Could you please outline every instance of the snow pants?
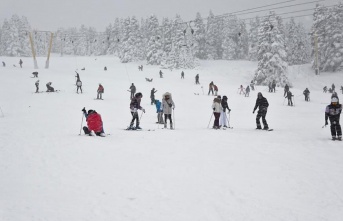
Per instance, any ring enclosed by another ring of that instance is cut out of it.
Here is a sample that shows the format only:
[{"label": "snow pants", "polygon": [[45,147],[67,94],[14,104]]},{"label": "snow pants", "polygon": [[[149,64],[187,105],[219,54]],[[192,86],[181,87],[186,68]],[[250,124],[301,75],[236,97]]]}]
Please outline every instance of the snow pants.
[{"label": "snow pants", "polygon": [[164,124],[163,117],[163,112],[158,112],[157,117],[158,120],[157,123],[162,124]]},{"label": "snow pants", "polygon": [[264,127],[264,128],[268,128],[268,126],[265,116],[266,118],[267,111],[265,110],[259,110],[256,117],[256,122],[257,128],[261,128],[260,119],[262,116],[262,120]]},{"label": "snow pants", "polygon": [[[91,137],[90,132],[92,131],[89,131],[88,127],[84,126],[83,128],[84,132],[86,135],[90,135]],[[101,133],[105,133],[104,132],[103,128],[100,132],[96,132],[94,133],[98,136],[100,136]]]},{"label": "snow pants", "polygon": [[219,121],[221,113],[219,112],[215,112],[213,113],[215,118],[214,123],[213,129],[214,128],[219,128]]},{"label": "snow pants", "polygon": [[293,106],[292,98],[288,98],[288,106]]},{"label": "snow pants", "polygon": [[77,94],[79,90],[79,88],[82,94],[82,86],[77,86]]},{"label": "snow pants", "polygon": [[219,121],[219,125],[224,127],[228,127],[228,120],[226,112],[222,111],[221,110]]},{"label": "snow pants", "polygon": [[331,131],[331,135],[334,136],[342,136],[342,132],[340,122],[339,123],[340,119],[340,118],[339,116],[334,118],[329,118],[331,126],[330,127]]},{"label": "snow pants", "polygon": [[136,119],[136,127],[138,127],[140,122],[139,123],[139,119],[138,112],[131,112],[132,118],[130,125],[130,127],[133,127],[134,122]]},{"label": "snow pants", "polygon": [[212,95],[214,95],[214,91],[213,88],[210,88],[208,94],[209,96],[211,91]]},{"label": "snow pants", "polygon": [[102,99],[102,92],[98,92],[97,97],[97,99]]}]

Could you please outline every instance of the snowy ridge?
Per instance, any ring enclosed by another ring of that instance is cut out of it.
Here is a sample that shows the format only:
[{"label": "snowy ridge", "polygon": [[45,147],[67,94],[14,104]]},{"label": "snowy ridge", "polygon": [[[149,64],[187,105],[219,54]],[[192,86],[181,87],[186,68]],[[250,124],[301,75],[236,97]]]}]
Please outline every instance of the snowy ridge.
[{"label": "snowy ridge", "polygon": [[[8,221],[65,220],[141,220],[145,221],[206,220],[288,220],[335,221],[343,218],[343,160],[343,142],[331,141],[329,127],[323,128],[325,106],[329,103],[331,94],[322,93],[322,87],[334,83],[338,89],[342,83],[342,73],[324,73],[316,77],[308,65],[291,67],[289,77],[294,87],[290,89],[295,96],[295,108],[284,105],[283,88],[277,88],[276,93],[268,93],[266,87],[259,87],[246,98],[236,92],[241,84],[246,87],[254,75],[257,63],[245,61],[203,61],[197,70],[185,70],[185,80],[181,79],[181,70],[163,70],[164,78],[160,79],[158,73],[160,69],[155,66],[144,66],[144,72],[137,71],[139,63],[122,64],[116,57],[51,57],[50,70],[43,69],[46,58],[38,58],[40,90],[46,91],[45,83],[51,81],[53,87],[62,92],[35,94],[32,58],[23,58],[24,64],[22,69],[10,65],[18,63],[19,58],[0,57],[8,64],[6,68],[0,68],[0,106],[5,116],[0,118],[0,220]],[[207,126],[212,113],[211,105],[214,97],[207,95],[208,85],[212,81],[218,86],[220,95],[227,95],[231,112],[230,123],[234,130],[208,130]],[[157,116],[155,107],[150,104],[150,91],[153,87],[157,90],[156,99],[161,99],[163,92],[172,92],[175,105],[175,130],[159,130],[163,125],[156,124]],[[141,127],[155,131],[128,132],[124,130],[131,120],[128,88],[135,83],[138,92],[143,92],[142,106],[147,110],[141,120]],[[112,135],[104,138],[98,137],[79,136],[83,107],[95,110],[102,115],[105,132]],[[252,113],[258,91],[262,92],[270,104],[267,116],[268,125],[275,130],[269,133],[255,130],[255,117]],[[75,76],[77,68],[83,85],[84,94],[76,94]],[[98,83],[104,86],[103,102],[94,100]],[[307,86],[311,92],[311,102],[305,102],[302,92]],[[195,85],[194,77],[199,72],[201,85]],[[145,77],[154,78],[154,82],[146,82]],[[105,65],[109,70],[103,71]]]}]

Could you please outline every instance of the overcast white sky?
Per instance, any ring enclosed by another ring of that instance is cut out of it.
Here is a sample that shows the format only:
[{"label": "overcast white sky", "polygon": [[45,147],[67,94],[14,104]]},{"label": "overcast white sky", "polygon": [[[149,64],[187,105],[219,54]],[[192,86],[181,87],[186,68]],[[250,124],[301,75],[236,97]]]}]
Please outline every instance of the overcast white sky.
[{"label": "overcast white sky", "polygon": [[[196,12],[200,12],[203,17],[207,17],[210,10],[216,15],[243,10],[275,3],[287,1],[285,0],[205,0],[201,1],[193,0],[171,0],[167,1],[163,0],[53,0],[0,0],[0,21],[2,25],[4,19],[9,18],[14,14],[27,17],[32,27],[39,30],[45,30],[54,31],[60,27],[78,27],[82,24],[94,27],[99,31],[104,31],[106,26],[113,22],[116,17],[122,17],[135,16],[140,19],[148,16],[154,14],[160,19],[163,17],[173,18],[176,14],[180,14],[183,20],[191,20],[195,18]],[[278,13],[314,8],[315,3],[306,5],[275,10]],[[286,5],[297,4],[312,1],[310,0],[297,0],[280,5],[273,6],[271,7],[278,7]],[[304,17],[299,19],[309,26],[312,19],[311,17]],[[337,4],[337,0],[326,0],[321,4],[330,5]],[[258,13],[256,13],[238,16],[244,18],[254,17]],[[297,13],[293,15],[311,14],[311,11]],[[258,15],[264,15],[268,12],[262,12]],[[287,18],[293,14],[282,16]],[[268,9],[264,8],[259,10]]]}]

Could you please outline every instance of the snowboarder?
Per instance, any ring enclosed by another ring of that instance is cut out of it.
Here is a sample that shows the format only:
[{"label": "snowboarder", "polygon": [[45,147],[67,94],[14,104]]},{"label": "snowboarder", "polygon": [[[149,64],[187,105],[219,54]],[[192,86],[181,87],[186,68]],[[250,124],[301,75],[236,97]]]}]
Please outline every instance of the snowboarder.
[{"label": "snowboarder", "polygon": [[323,93],[327,93],[327,87],[326,85],[323,89]]},{"label": "snowboarder", "polygon": [[100,82],[97,90],[97,99],[99,99],[103,100],[102,97],[103,92],[104,94],[104,88]]},{"label": "snowboarder", "polygon": [[163,72],[160,70],[159,72],[160,78],[163,78]]},{"label": "snowboarder", "polygon": [[292,97],[295,95],[292,95],[291,91],[288,91],[286,97],[284,98],[288,98],[288,106],[293,106]]},{"label": "snowboarder", "polygon": [[129,89],[131,89],[128,91],[132,92],[130,94],[130,99],[131,99],[135,96],[136,90],[136,88],[133,82],[132,84]]},{"label": "snowboarder", "polygon": [[224,95],[221,101],[221,104],[222,110],[220,114],[219,125],[219,127],[222,127],[227,128],[228,126],[228,119],[226,113],[226,111],[227,109],[230,114],[231,108],[230,110],[227,102],[227,98],[228,100],[227,96]]},{"label": "snowboarder", "polygon": [[21,68],[22,68],[23,61],[20,59],[19,63]]},{"label": "snowboarder", "polygon": [[284,98],[289,90],[289,87],[287,83],[284,88]]},{"label": "snowboarder", "polygon": [[217,85],[213,85],[214,93],[215,91],[215,95],[216,97],[218,93],[218,89]]},{"label": "snowboarder", "polygon": [[151,91],[150,97],[151,99],[151,104],[152,106],[155,102],[155,94],[157,91],[157,89],[156,91],[154,87]]},{"label": "snowboarder", "polygon": [[245,90],[245,97],[249,97],[250,89],[249,85],[248,85]]},{"label": "snowboarder", "polygon": [[162,104],[162,108],[164,115],[164,128],[167,128],[167,119],[169,119],[170,123],[170,129],[173,129],[172,112],[175,108],[175,103],[173,101],[171,93],[167,92],[163,94]]},{"label": "snowboarder", "polygon": [[213,112],[215,118],[213,126],[213,129],[218,129],[220,128],[219,123],[220,116],[222,111],[221,100],[218,98],[214,98],[212,106]]},{"label": "snowboarder", "polygon": [[[140,106],[141,100],[143,96],[142,93],[139,92],[134,95],[135,96],[131,99],[130,106],[130,112],[131,110],[132,119],[129,127],[128,130],[132,130],[143,129],[139,126],[140,124],[138,113],[137,111],[138,109],[143,111],[143,113],[145,113],[145,109]],[[136,127],[133,127],[133,125],[136,120]]]},{"label": "snowboarder", "polygon": [[196,84],[200,84],[199,79],[199,75],[198,73],[195,77],[195,82]]},{"label": "snowboarder", "polygon": [[39,93],[39,81],[38,79],[35,83],[36,88],[36,92],[34,93]]},{"label": "snowboarder", "polygon": [[82,112],[83,112],[86,119],[87,125],[89,127],[84,126],[83,129],[85,134],[91,136],[98,136],[105,137],[106,135],[104,132],[103,126],[103,122],[100,114],[99,114],[94,110],[88,110],[88,113],[83,107]]},{"label": "snowboarder", "polygon": [[333,82],[331,89],[332,88],[333,93],[335,90],[335,86]]},{"label": "snowboarder", "polygon": [[38,72],[33,72],[32,75],[33,73],[33,78],[38,78]]},{"label": "snowboarder", "polygon": [[49,82],[46,84],[47,90],[46,92],[55,92],[54,88],[51,86],[52,82]]},{"label": "snowboarder", "polygon": [[81,94],[82,92],[82,82],[78,79],[76,83],[77,89],[77,93],[80,93],[78,92],[80,88]]},{"label": "snowboarder", "polygon": [[254,87],[255,83],[254,84],[253,79],[250,84],[250,87],[253,92],[255,89]]},{"label": "snowboarder", "polygon": [[209,96],[211,91],[212,95],[214,95],[213,84],[214,86],[214,84],[212,80],[210,84],[209,85],[209,89],[208,94]]},{"label": "snowboarder", "polygon": [[162,103],[158,100],[155,100],[155,102],[157,117],[158,121],[156,123],[160,124],[164,124],[163,117]]},{"label": "snowboarder", "polygon": [[2,61],[3,67],[6,67],[6,65],[4,61]]},{"label": "snowboarder", "polygon": [[342,106],[339,102],[338,98],[334,97],[332,98],[331,99],[331,104],[326,107],[325,114],[325,126],[328,125],[328,118],[330,121],[330,126],[332,138],[332,140],[336,140],[337,139],[341,141],[342,139],[342,132],[340,122],[340,115],[342,111]]},{"label": "snowboarder", "polygon": [[267,111],[269,104],[266,98],[264,97],[263,96],[261,92],[258,93],[258,97],[256,101],[256,103],[253,111],[253,115],[258,107],[259,109],[256,118],[256,122],[257,128],[255,129],[262,129],[261,126],[260,122],[260,118],[262,117],[262,121],[264,126],[263,130],[269,130],[269,128],[267,122],[265,118],[267,113]]},{"label": "snowboarder", "polygon": [[305,101],[310,101],[309,94],[310,96],[310,90],[309,92],[308,88],[306,88],[303,93],[305,97]]},{"label": "snowboarder", "polygon": [[181,79],[184,79],[184,71],[182,71],[181,74]]}]

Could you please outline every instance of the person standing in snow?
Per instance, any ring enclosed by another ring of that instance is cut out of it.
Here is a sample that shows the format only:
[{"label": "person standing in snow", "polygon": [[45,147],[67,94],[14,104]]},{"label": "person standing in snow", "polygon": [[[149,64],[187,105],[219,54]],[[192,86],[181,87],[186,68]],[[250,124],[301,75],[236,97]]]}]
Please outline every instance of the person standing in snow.
[{"label": "person standing in snow", "polygon": [[6,67],[6,65],[4,61],[2,61],[3,67]]},{"label": "person standing in snow", "polygon": [[136,88],[133,82],[132,84],[129,89],[130,89],[130,99],[134,98],[136,92]]},{"label": "person standing in snow", "polygon": [[[139,126],[140,124],[138,113],[137,111],[140,110],[142,110],[144,114],[145,113],[145,109],[140,106],[141,100],[143,96],[142,93],[139,92],[135,94],[135,96],[131,99],[130,106],[130,110],[132,117],[132,119],[129,127],[128,130],[130,130],[143,129]],[[136,127],[133,127],[133,125],[136,120]]]},{"label": "person standing in snow", "polygon": [[167,122],[168,118],[170,122],[170,129],[173,129],[172,112],[175,108],[175,104],[172,98],[172,97],[171,93],[167,92],[163,94],[162,104],[162,108],[164,116],[164,128],[167,128]]},{"label": "person standing in snow", "polygon": [[160,70],[159,72],[160,78],[163,78],[163,72]]},{"label": "person standing in snow", "polygon": [[288,98],[288,106],[293,106],[292,97],[295,95],[292,95],[291,91],[288,91],[286,97],[284,98]]},{"label": "person standing in snow", "polygon": [[104,88],[100,82],[97,90],[97,99],[99,99],[103,100],[102,97],[103,92],[104,94]]},{"label": "person standing in snow", "polygon": [[284,88],[284,98],[289,90],[289,87],[287,83]]},{"label": "person standing in snow", "polygon": [[182,71],[181,74],[181,79],[184,79],[184,71]]},{"label": "person standing in snow", "polygon": [[222,110],[221,102],[220,97],[219,99],[218,97],[214,99],[213,102],[212,106],[213,112],[215,118],[213,126],[213,129],[218,129],[220,128],[219,121]]},{"label": "person standing in snow", "polygon": [[327,93],[327,87],[326,85],[323,89],[323,93]]},{"label": "person standing in snow", "polygon": [[309,92],[308,88],[306,88],[303,93],[305,97],[305,101],[309,101],[309,97],[310,91]]},{"label": "person standing in snow", "polygon": [[326,107],[325,114],[325,126],[328,125],[328,118],[330,121],[331,126],[330,127],[331,131],[332,139],[335,140],[337,139],[341,141],[342,139],[342,132],[340,122],[340,115],[342,111],[342,106],[343,105],[339,104],[339,101],[337,97],[333,97],[332,99],[331,97],[331,104]]},{"label": "person standing in snow", "polygon": [[154,87],[151,91],[150,97],[151,99],[151,104],[152,106],[155,102],[155,94],[157,91],[157,89],[156,91]]},{"label": "person standing in snow", "polygon": [[216,97],[218,93],[218,89],[217,85],[213,85],[214,93],[215,91],[215,95]]},{"label": "person standing in snow", "polygon": [[76,72],[76,77],[75,75],[76,79],[76,84],[79,80],[80,82],[80,77],[78,72],[74,71]]},{"label": "person standing in snow", "polygon": [[276,82],[277,81],[273,80],[272,85],[272,91],[270,91],[275,93],[276,91]]},{"label": "person standing in snow", "polygon": [[52,82],[49,82],[46,84],[47,90],[46,92],[55,92],[54,88],[50,85],[52,85]]},{"label": "person standing in snow", "polygon": [[228,110],[229,114],[231,110],[231,108],[230,110],[227,102],[227,98],[228,100],[227,96],[224,95],[221,101],[221,105],[222,109],[220,114],[219,123],[219,127],[222,127],[227,128],[228,126],[228,120],[226,112]]},{"label": "person standing in snow", "polygon": [[106,135],[104,132],[103,126],[103,122],[100,114],[99,114],[94,110],[88,110],[88,113],[83,107],[82,111],[86,119],[87,125],[89,127],[84,126],[83,129],[85,134],[91,136],[98,136],[105,137]]},{"label": "person standing in snow", "polygon": [[23,61],[20,59],[19,63],[21,68],[22,68]]},{"label": "person standing in snow", "polygon": [[210,84],[209,85],[209,89],[208,94],[209,96],[211,92],[213,96],[214,95],[214,91],[213,88],[214,84],[212,80]]},{"label": "person standing in snow", "polygon": [[39,93],[39,81],[38,79],[35,83],[36,88],[36,92],[34,93]]},{"label": "person standing in snow", "polygon": [[249,85],[248,85],[245,90],[245,97],[249,97],[250,90]]},{"label": "person standing in snow", "polygon": [[255,83],[254,84],[253,79],[250,84],[250,87],[253,92],[255,89],[254,87]]},{"label": "person standing in snow", "polygon": [[199,75],[198,73],[195,77],[195,82],[196,84],[200,84],[199,79]]},{"label": "person standing in snow", "polygon": [[77,89],[77,93],[80,93],[78,92],[80,88],[81,94],[82,92],[82,82],[78,79],[76,83]]},{"label": "person standing in snow", "polygon": [[336,91],[335,90],[335,86],[333,82],[331,89],[332,89],[332,92]]},{"label": "person standing in snow", "polygon": [[160,124],[164,124],[163,117],[162,103],[158,100],[155,100],[155,102],[157,117],[158,121],[156,123]]},{"label": "person standing in snow", "polygon": [[262,117],[262,121],[264,126],[263,130],[268,130],[269,128],[267,123],[266,118],[267,111],[269,104],[266,98],[264,97],[263,96],[261,92],[258,93],[258,97],[256,101],[256,103],[253,111],[253,115],[258,107],[259,109],[256,118],[256,122],[257,128],[255,129],[262,129],[261,126],[260,122],[260,118]]},{"label": "person standing in snow", "polygon": [[243,85],[240,85],[239,92],[239,94],[243,94],[241,93],[245,94],[244,88]]}]

